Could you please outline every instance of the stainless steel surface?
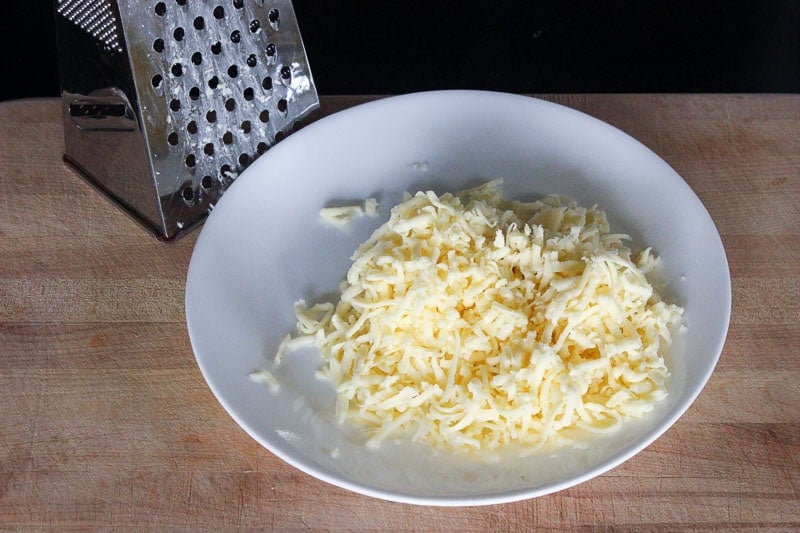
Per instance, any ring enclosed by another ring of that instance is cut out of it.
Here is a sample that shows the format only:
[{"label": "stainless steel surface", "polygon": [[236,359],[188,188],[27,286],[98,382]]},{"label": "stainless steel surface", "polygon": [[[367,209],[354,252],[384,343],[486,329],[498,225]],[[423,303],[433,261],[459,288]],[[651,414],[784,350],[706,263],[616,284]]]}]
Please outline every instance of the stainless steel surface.
[{"label": "stainless steel surface", "polygon": [[108,0],[61,0],[56,3],[56,12],[74,24],[78,26],[102,44],[105,50],[118,53],[122,52],[120,40],[120,30],[118,18],[112,10],[112,3]]},{"label": "stainless steel surface", "polygon": [[65,139],[65,160],[123,207],[162,237],[171,240],[201,222],[232,181],[247,166],[318,107],[318,98],[290,0],[55,0]]}]

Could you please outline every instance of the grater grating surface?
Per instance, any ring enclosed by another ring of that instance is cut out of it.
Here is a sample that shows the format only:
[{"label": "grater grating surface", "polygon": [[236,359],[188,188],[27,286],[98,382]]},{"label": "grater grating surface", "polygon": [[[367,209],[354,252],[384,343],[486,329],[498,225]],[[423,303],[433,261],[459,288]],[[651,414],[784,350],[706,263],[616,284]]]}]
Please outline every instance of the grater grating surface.
[{"label": "grater grating surface", "polygon": [[152,0],[143,2],[134,0],[56,0],[66,148],[65,159],[164,238],[174,238],[202,220],[240,171],[297,126],[297,122],[318,107],[318,99],[290,0]]},{"label": "grater grating surface", "polygon": [[62,0],[56,4],[57,12],[88,33],[103,44],[104,50],[121,53],[120,32],[117,17],[113,14],[110,0],[95,1],[91,0]]}]

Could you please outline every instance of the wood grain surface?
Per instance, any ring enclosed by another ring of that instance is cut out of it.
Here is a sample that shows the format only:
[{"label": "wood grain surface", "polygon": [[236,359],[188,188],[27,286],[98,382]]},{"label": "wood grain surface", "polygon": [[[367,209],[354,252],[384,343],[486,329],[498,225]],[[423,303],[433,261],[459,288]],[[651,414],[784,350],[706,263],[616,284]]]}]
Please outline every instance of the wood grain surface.
[{"label": "wood grain surface", "polygon": [[[608,121],[650,146],[682,175],[705,203],[723,237],[733,280],[733,310],[728,338],[717,369],[697,401],[674,427],[640,454],[605,475],[556,494],[517,503],[469,508],[431,508],[385,502],[338,489],[288,466],[248,437],[219,406],[196,367],[186,330],[183,305],[185,275],[197,232],[171,245],[157,241],[63,165],[60,108],[56,99],[0,103],[0,529],[80,529],[127,527],[210,529],[231,528],[298,529],[447,529],[490,530],[533,529],[800,530],[800,202],[800,95],[540,95]],[[372,97],[323,97],[323,111],[329,114]]]}]

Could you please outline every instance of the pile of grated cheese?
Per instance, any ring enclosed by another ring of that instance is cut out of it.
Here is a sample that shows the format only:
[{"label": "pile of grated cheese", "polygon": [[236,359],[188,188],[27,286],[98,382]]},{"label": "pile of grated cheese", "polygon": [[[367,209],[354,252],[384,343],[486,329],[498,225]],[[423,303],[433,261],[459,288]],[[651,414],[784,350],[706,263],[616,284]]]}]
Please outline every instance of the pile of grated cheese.
[{"label": "pile of grated cheese", "polygon": [[604,213],[595,207],[586,210],[565,196],[550,196],[530,204],[503,200],[500,179],[454,195],[420,191],[392,209],[390,219],[355,251],[337,304],[319,303],[307,308],[302,300],[296,304],[297,334],[280,345],[275,363],[292,347],[313,343],[321,352],[324,363],[318,375],[331,381],[337,392],[336,412],[340,423],[348,421],[366,429],[369,446],[376,447],[386,439],[411,438],[440,450],[458,453],[495,453],[513,444],[528,450],[575,443],[578,433],[611,431],[627,419],[640,417],[666,396],[665,382],[670,374],[659,351],[671,342],[670,328],[680,323],[683,309],[663,302],[645,277],[659,262],[649,249],[634,253],[622,244],[629,237],[611,232]]}]

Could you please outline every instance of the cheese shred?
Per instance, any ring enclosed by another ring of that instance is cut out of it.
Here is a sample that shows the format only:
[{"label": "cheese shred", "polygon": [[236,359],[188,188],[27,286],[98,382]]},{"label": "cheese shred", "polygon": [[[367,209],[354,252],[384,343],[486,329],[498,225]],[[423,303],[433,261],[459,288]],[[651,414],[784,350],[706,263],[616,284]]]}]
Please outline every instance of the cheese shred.
[{"label": "cheese shred", "polygon": [[[513,444],[532,450],[548,445],[576,444],[576,434],[611,432],[626,420],[643,416],[667,395],[665,384],[670,374],[660,351],[671,342],[670,329],[680,323],[683,309],[663,302],[646,277],[659,263],[650,248],[635,254],[623,244],[629,237],[611,232],[605,214],[596,208],[582,208],[565,196],[548,196],[532,204],[503,200],[500,179],[454,195],[420,191],[393,208],[389,220],[355,251],[337,303],[297,304],[298,336],[316,345],[324,361],[318,374],[332,383],[337,392],[337,415],[340,423],[354,423],[366,430],[368,446],[377,447],[385,440],[407,437],[447,452],[493,454]],[[292,346],[288,340],[281,345],[281,354]]]}]

